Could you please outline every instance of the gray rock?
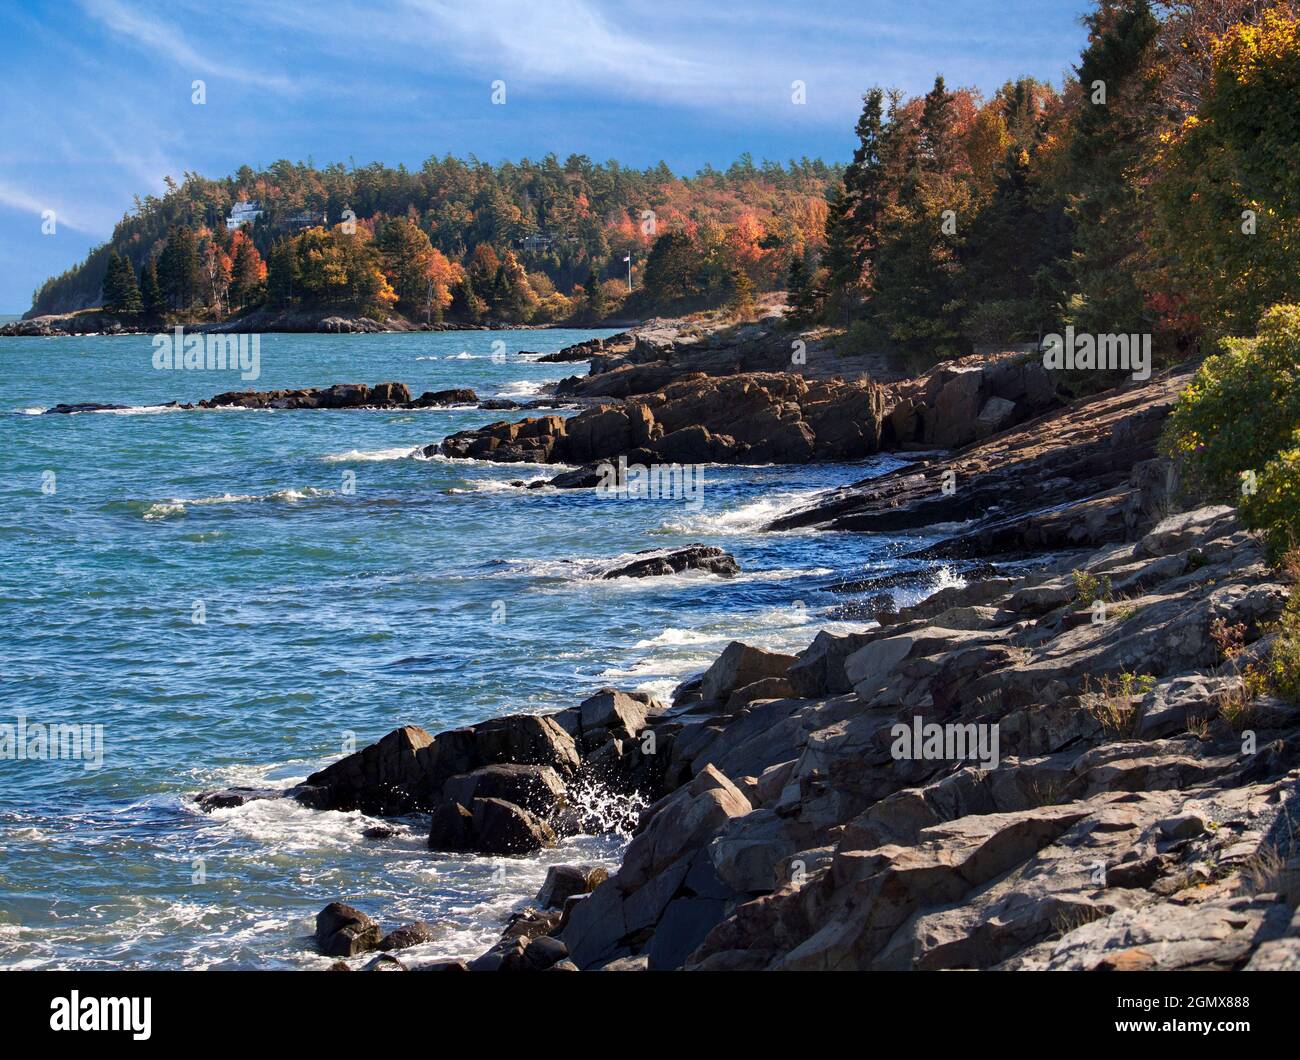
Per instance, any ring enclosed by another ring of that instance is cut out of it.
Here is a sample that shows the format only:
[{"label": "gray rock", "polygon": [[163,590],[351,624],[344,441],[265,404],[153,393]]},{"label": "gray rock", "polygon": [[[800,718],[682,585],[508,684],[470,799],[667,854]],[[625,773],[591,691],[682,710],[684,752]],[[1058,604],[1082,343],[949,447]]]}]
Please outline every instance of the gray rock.
[{"label": "gray rock", "polygon": [[328,956],[350,957],[377,948],[381,940],[381,929],[368,915],[348,905],[336,902],[328,905],[317,914],[316,921],[315,940],[321,952]]}]

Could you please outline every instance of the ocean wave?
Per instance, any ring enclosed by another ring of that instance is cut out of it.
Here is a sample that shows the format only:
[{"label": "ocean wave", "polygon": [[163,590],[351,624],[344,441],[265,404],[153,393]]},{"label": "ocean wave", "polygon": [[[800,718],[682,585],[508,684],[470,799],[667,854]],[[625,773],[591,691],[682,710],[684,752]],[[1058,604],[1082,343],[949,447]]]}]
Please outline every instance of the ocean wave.
[{"label": "ocean wave", "polygon": [[506,383],[497,392],[497,396],[509,398],[531,397],[540,394],[547,383],[555,380],[542,381],[528,380],[517,380]]},{"label": "ocean wave", "polygon": [[771,493],[731,510],[693,514],[679,519],[665,521],[653,533],[665,534],[718,535],[722,536],[755,533],[760,531],[775,519],[794,508],[803,506],[830,492],[829,488]]},{"label": "ocean wave", "polygon": [[374,450],[362,450],[354,449],[340,453],[328,454],[321,458],[325,462],[369,462],[390,461],[411,458],[419,451],[420,447],[400,447],[396,447]]},{"label": "ocean wave", "polygon": [[307,487],[303,489],[288,488],[261,494],[241,494],[225,493],[208,497],[190,498],[172,498],[166,501],[146,502],[134,502],[146,505],[143,509],[143,518],[152,521],[185,514],[189,507],[249,503],[279,502],[292,504],[305,499],[335,495],[335,490]]}]

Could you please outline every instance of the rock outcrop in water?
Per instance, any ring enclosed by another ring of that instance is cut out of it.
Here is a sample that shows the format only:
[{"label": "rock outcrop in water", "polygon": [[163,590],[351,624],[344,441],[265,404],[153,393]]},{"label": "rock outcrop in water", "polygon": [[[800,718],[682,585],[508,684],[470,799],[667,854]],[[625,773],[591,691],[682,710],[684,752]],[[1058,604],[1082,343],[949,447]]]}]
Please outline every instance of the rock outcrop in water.
[{"label": "rock outcrop in water", "polygon": [[869,455],[879,450],[885,400],[880,386],[869,382],[807,381],[794,375],[750,374],[713,379],[701,376],[681,379],[653,394],[619,405],[600,405],[572,417],[546,416],[491,424],[479,429],[459,432],[425,449],[426,454],[509,462],[589,464],[625,456],[629,464],[800,463],[816,460],[851,460]]},{"label": "rock outcrop in water", "polygon": [[684,548],[668,550],[654,549],[637,553],[638,558],[606,571],[601,576],[603,580],[624,577],[648,577],[663,576],[693,570],[727,576],[740,574],[740,568],[734,557],[717,547],[695,544]]}]

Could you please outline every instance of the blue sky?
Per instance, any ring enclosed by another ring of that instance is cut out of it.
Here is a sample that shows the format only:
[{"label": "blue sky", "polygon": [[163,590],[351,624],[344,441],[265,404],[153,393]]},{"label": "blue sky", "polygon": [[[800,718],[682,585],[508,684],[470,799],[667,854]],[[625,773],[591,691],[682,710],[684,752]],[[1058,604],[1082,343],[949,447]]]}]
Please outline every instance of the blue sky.
[{"label": "blue sky", "polygon": [[[1086,37],[1078,21],[1089,0],[802,0],[761,0],[757,3],[575,0],[391,0],[387,3],[110,0],[0,1],[0,313],[25,311],[34,288],[105,240],[137,194],[160,193],[164,176],[194,171],[213,177],[280,159],[418,165],[431,154],[475,155],[489,161],[577,152],[639,166],[664,160],[677,172],[693,172],[707,162],[724,168],[742,152],[780,160],[806,155],[846,161],[862,92],[874,83],[923,92],[940,71],[950,84],[990,90],[1024,73],[1061,83]],[[791,104],[791,81],[806,82],[806,105]],[[505,81],[507,105],[491,105],[491,84]],[[56,211],[56,234],[41,234],[41,213]],[[195,78],[206,83],[206,104],[190,102]]]}]

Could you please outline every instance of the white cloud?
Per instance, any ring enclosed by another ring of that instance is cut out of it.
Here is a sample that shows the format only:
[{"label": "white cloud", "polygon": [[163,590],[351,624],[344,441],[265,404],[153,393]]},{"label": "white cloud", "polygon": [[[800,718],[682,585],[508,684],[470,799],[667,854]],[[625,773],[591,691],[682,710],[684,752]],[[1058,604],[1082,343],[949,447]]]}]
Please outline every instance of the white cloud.
[{"label": "white cloud", "polygon": [[164,57],[176,65],[209,77],[223,77],[237,82],[280,92],[291,92],[302,86],[279,74],[267,74],[230,61],[230,53],[235,50],[226,39],[222,38],[220,50],[205,54],[190,44],[182,31],[161,19],[155,11],[145,12],[121,0],[79,0],[83,9],[116,35],[156,55]]}]

